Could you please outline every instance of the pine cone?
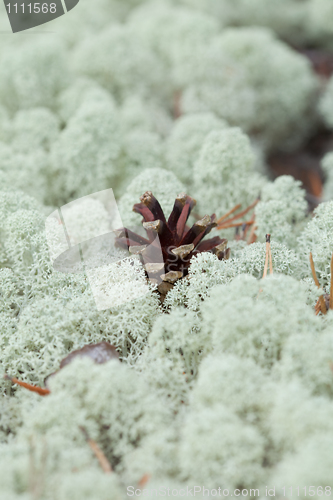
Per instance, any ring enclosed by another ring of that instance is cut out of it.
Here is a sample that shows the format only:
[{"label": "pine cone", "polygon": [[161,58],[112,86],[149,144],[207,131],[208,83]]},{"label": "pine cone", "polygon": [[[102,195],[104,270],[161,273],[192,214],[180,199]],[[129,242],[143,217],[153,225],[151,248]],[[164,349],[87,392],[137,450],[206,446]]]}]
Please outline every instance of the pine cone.
[{"label": "pine cone", "polygon": [[158,283],[164,282],[172,284],[179,279],[187,275],[191,258],[201,252],[212,252],[221,260],[230,258],[230,248],[227,248],[227,240],[218,236],[202,241],[205,236],[217,225],[215,213],[211,216],[206,215],[191,227],[185,225],[196,202],[194,199],[183,193],[177,196],[172,211],[167,221],[159,203],[149,190],[140,198],[141,203],[134,205],[133,211],[143,216],[143,226],[147,234],[147,239],[125,228],[116,231],[116,245],[128,250],[133,254],[139,255],[149,277],[154,279]]}]

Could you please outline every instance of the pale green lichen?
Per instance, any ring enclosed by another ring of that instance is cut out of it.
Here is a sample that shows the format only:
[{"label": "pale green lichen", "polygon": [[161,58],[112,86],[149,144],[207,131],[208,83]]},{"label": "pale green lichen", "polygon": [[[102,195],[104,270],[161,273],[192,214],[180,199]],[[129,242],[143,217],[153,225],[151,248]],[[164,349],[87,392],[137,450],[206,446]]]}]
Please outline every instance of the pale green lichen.
[{"label": "pale green lichen", "polygon": [[139,215],[132,212],[133,205],[140,202],[140,198],[147,190],[152,191],[154,195],[158,200],[167,218],[173,207],[176,196],[185,190],[183,185],[174,174],[163,169],[153,168],[144,170],[136,177],[132,181],[128,186],[126,190],[119,200],[118,206],[124,226],[139,226],[141,222]]},{"label": "pale green lichen", "polygon": [[183,371],[188,381],[197,375],[199,360],[199,352],[203,351],[206,339],[201,335],[197,317],[193,312],[187,312],[182,309],[178,309],[173,311],[170,315],[164,315],[157,319],[154,324],[149,337],[150,350],[156,358],[166,356],[175,364],[180,360],[183,366]]},{"label": "pale green lichen", "polygon": [[310,397],[310,393],[305,386],[297,381],[289,383],[279,384],[276,389],[269,416],[266,424],[269,428],[270,436],[274,447],[271,451],[271,460],[276,462],[282,458],[280,454],[294,452],[310,438],[320,432],[325,432],[329,434],[332,432],[332,422],[333,402],[323,397]]},{"label": "pale green lichen", "polygon": [[113,100],[106,91],[97,86],[93,87],[87,80],[79,80],[74,86],[61,96],[63,102],[72,101],[71,106],[65,108],[71,109],[73,114],[69,117],[66,126],[52,146],[50,162],[52,167],[47,171],[47,177],[53,202],[59,205],[72,199],[111,187],[115,193],[123,193],[131,179],[135,177],[142,169],[164,167],[164,149],[160,135],[154,129],[153,121],[150,125],[150,130],[139,129],[128,124],[126,114],[123,119],[122,109],[117,108]]},{"label": "pale green lichen", "polygon": [[22,191],[10,189],[4,189],[0,191],[0,261],[2,265],[8,265],[8,258],[6,254],[5,247],[5,233],[7,218],[14,213],[19,210],[32,210],[34,211],[41,210],[41,205],[33,198],[22,192]]},{"label": "pale green lichen", "polygon": [[[107,340],[118,347],[124,360],[133,363],[143,350],[153,320],[159,313],[158,298],[146,284],[143,270],[138,261],[132,259],[123,261],[124,255],[120,252],[117,258],[122,261],[120,267],[114,264],[107,267],[101,265],[95,272],[91,269],[87,271],[90,281],[90,286],[86,274],[63,274],[54,270],[49,255],[44,229],[44,219],[37,208],[36,202],[19,192],[2,192],[2,218],[4,222],[1,234],[1,239],[7,268],[1,269],[1,283],[0,287],[2,336],[1,335],[2,363],[3,369],[15,373],[22,372],[22,378],[33,382],[42,383],[45,376],[57,369],[61,360],[70,350],[81,347],[85,344]],[[97,219],[101,223],[103,214],[98,208],[98,202],[91,200],[93,210],[90,224],[76,227],[80,235],[87,238],[94,234]],[[102,292],[108,296],[110,310],[99,312],[90,288],[94,291]],[[19,207],[36,208],[31,210]],[[109,230],[106,222],[105,230]]]},{"label": "pale green lichen", "polygon": [[10,129],[10,141],[13,148],[19,152],[31,152],[40,149],[45,151],[49,151],[52,143],[57,140],[60,130],[59,118],[47,108],[32,108],[17,112],[12,122]]},{"label": "pale green lichen", "polygon": [[[49,296],[42,298],[37,298],[25,304],[16,323],[15,331],[3,332],[1,343],[2,347],[2,367],[11,373],[22,373],[22,378],[35,383],[42,383],[45,377],[58,368],[62,358],[72,350],[79,348],[88,343],[96,343],[103,340],[108,341],[119,349],[122,358],[130,363],[135,362],[146,343],[153,319],[158,315],[158,298],[148,290],[144,296],[131,301],[131,296],[121,305],[112,307],[106,311],[98,311],[94,300],[89,290],[76,296],[69,286],[67,293],[64,289],[59,297]],[[126,287],[123,291],[117,287],[117,278],[114,285],[118,296],[126,293]],[[132,268],[129,264],[129,272],[133,273]],[[127,283],[125,274],[122,279]],[[89,287],[87,281],[84,287]],[[111,279],[109,287],[112,289]],[[122,270],[118,271],[118,277]]]},{"label": "pale green lichen", "polygon": [[333,242],[332,230],[333,226],[333,202],[329,201],[318,205],[314,212],[314,217],[308,223],[298,238],[298,242],[300,262],[302,264],[305,275],[310,276],[311,274],[309,260],[309,254],[312,252],[315,267],[319,280],[323,286],[328,286],[331,280],[330,263],[332,254]]},{"label": "pale green lichen", "polygon": [[185,86],[191,78],[194,65],[203,63],[200,58],[202,50],[218,33],[218,22],[211,16],[163,0],[159,2],[146,2],[140,7],[134,10],[129,18],[129,25],[132,30],[145,45],[154,52],[163,68],[166,79],[164,85],[168,84],[168,93],[179,90]]},{"label": "pale green lichen", "polygon": [[[311,27],[307,25],[309,14],[308,5],[314,2],[307,0],[300,1],[296,0],[281,0],[278,5],[274,2],[267,3],[265,0],[223,0],[219,2],[212,0],[203,3],[199,0],[183,0],[184,4],[203,10],[218,19],[221,26],[262,26],[270,28],[282,38],[294,43],[302,43],[310,37],[310,31]],[[323,0],[327,5],[329,1]]]},{"label": "pale green lichen", "polygon": [[241,126],[247,133],[259,136],[264,146],[269,147],[277,144],[284,149],[294,145],[306,135],[313,121],[317,84],[308,62],[275,38],[270,31],[258,28],[226,29],[222,34],[214,38],[202,53],[201,62],[193,71],[192,78],[184,94],[183,105],[186,112],[205,111],[213,111],[233,125]]},{"label": "pale green lichen", "polygon": [[266,179],[255,171],[255,156],[248,137],[238,128],[227,128],[220,131],[213,131],[205,138],[197,161],[194,167],[194,191],[199,201],[198,208],[202,214],[216,212],[220,217],[238,203],[242,204],[244,208],[255,201],[259,195],[262,187],[266,183]]},{"label": "pale green lichen", "polygon": [[159,135],[154,132],[150,132],[142,130],[133,130],[125,135],[122,142],[122,150],[117,165],[118,172],[122,172],[122,179],[118,182],[120,182],[119,192],[123,192],[127,189],[128,183],[141,174],[143,170],[150,169],[161,169],[165,167],[164,156],[164,146]]},{"label": "pale green lichen", "polygon": [[167,167],[175,173],[182,182],[189,186],[193,185],[193,173],[194,165],[198,158],[202,146],[207,135],[214,130],[220,130],[226,128],[226,123],[222,120],[218,118],[212,113],[195,113],[182,116],[175,123],[168,138],[166,145],[166,155]]},{"label": "pale green lichen", "polygon": [[121,121],[121,125],[123,132],[142,131],[158,133],[160,136],[165,137],[169,134],[173,124],[172,118],[166,109],[159,103],[150,97],[149,99],[144,99],[137,95],[132,95],[125,99],[120,107]]},{"label": "pale green lichen", "polygon": [[[43,149],[37,146],[35,150],[31,144],[31,150],[27,151],[25,145],[21,142],[19,151],[15,150],[13,146],[4,143],[0,143],[0,152],[1,156],[0,173],[2,179],[1,188],[13,189],[13,188],[22,190],[26,193],[36,198],[41,202],[46,202],[45,194],[47,187],[46,172],[49,166],[49,159],[47,154]],[[20,140],[17,136],[18,141],[17,146]]]},{"label": "pale green lichen", "polygon": [[[84,75],[92,78],[109,90],[119,99],[123,99],[134,92],[139,95],[148,96],[152,92],[159,93],[159,87],[163,85],[163,74],[160,68],[160,63],[153,53],[135,38],[130,27],[118,24],[86,39],[76,47],[73,56],[73,62],[77,75]],[[116,50],[108,50],[113,46]]]},{"label": "pale green lichen", "polygon": [[1,141],[5,141],[10,140],[10,121],[9,114],[7,110],[4,106],[0,105],[0,139]]},{"label": "pale green lichen", "polygon": [[174,421],[172,426],[168,428],[164,427],[159,429],[149,435],[145,436],[139,446],[125,456],[123,465],[124,471],[122,476],[126,484],[131,484],[136,483],[146,476],[147,472],[152,476],[148,484],[144,486],[149,489],[159,488],[162,485],[169,485],[177,481],[178,483],[176,487],[180,488],[181,484],[178,479],[179,471],[179,428],[180,422]]},{"label": "pale green lichen", "polygon": [[212,354],[205,357],[200,366],[200,371],[197,383],[193,390],[192,397],[193,404],[205,407],[212,407],[217,404],[222,403],[226,405],[230,408],[245,422],[252,424],[264,424],[271,407],[272,401],[272,389],[274,389],[274,383],[270,381],[263,369],[258,366],[253,360],[241,358],[235,355],[222,353],[218,355]]},{"label": "pale green lichen", "polygon": [[0,64],[2,69],[0,80],[0,89],[1,101],[13,112],[21,109],[32,108],[42,106],[48,107],[52,109],[55,107],[56,98],[59,92],[67,85],[70,80],[68,64],[66,58],[64,45],[60,42],[48,37],[41,44],[39,40],[30,40],[22,46],[18,44],[8,48],[1,56]]},{"label": "pale green lichen", "polygon": [[[84,437],[79,429],[79,425],[86,425],[88,433],[99,442],[112,464],[121,470],[121,461],[123,456],[137,447],[141,439],[160,428],[170,425],[172,421],[172,413],[162,398],[158,398],[150,392],[142,377],[129,367],[114,361],[99,366],[94,364],[89,360],[78,360],[62,370],[50,380],[51,395],[46,398],[30,412],[29,418],[20,432],[20,436],[29,435],[33,433],[47,438],[49,427],[52,425],[53,450],[64,455],[64,461],[70,459],[70,448],[67,452],[63,445],[66,440],[68,444],[77,442],[84,446]],[[59,461],[58,466],[60,470],[66,470],[66,464]],[[96,393],[101,394],[101,398],[96,401]],[[89,456],[89,447],[84,454]],[[54,442],[58,436],[59,443]],[[83,459],[78,456],[75,461]]]},{"label": "pale green lichen", "polygon": [[282,377],[289,381],[291,377],[296,377],[303,381],[308,389],[315,395],[325,395],[331,398],[333,393],[332,372],[333,344],[333,339],[331,331],[332,313],[329,311],[326,328],[319,335],[306,335],[294,334],[288,339],[278,370]]},{"label": "pale green lichen", "polygon": [[41,236],[44,220],[43,216],[37,211],[21,209],[15,212],[7,217],[4,227],[5,238],[4,241],[4,248],[10,265],[14,267],[17,272],[24,273],[28,273],[34,266],[38,266],[38,262],[41,248],[45,241]]},{"label": "pale green lichen", "polygon": [[[296,280],[287,276],[271,276],[261,281],[261,282],[250,276],[242,275],[233,280],[230,284],[217,286],[211,291],[210,296],[202,305],[201,309],[203,324],[202,330],[211,337],[211,348],[216,352],[225,352],[253,359],[264,368],[270,369],[280,358],[286,342],[292,332],[302,334],[312,330],[314,334],[320,327],[319,318],[315,317],[311,306],[306,306],[307,292]],[[293,306],[292,310],[288,307],[292,301]]]},{"label": "pale green lichen", "polygon": [[[280,488],[291,485],[296,492],[297,488],[300,484],[307,485],[299,488],[300,492],[299,497],[305,499],[309,492],[314,499],[319,500],[323,495],[330,496],[333,486],[331,470],[333,465],[332,460],[331,447],[333,443],[331,438],[325,431],[321,432],[319,430],[310,438],[303,441],[294,454],[286,454],[285,458],[280,463],[277,468],[271,475],[269,479],[269,484],[276,485],[276,491],[284,491]],[[311,489],[310,485],[314,485]]]},{"label": "pale green lichen", "polygon": [[72,117],[52,147],[52,167],[48,173],[50,188],[55,203],[60,205],[67,201],[110,187],[117,177],[118,173],[115,165],[115,161],[120,153],[120,134],[116,111],[112,100],[96,102],[87,99]]},{"label": "pale green lichen", "polygon": [[256,231],[257,235],[263,242],[267,233],[271,234],[272,240],[280,242],[290,248],[296,247],[297,243],[297,237],[304,225],[308,206],[305,197],[305,192],[301,187],[301,182],[296,180],[290,176],[280,176],[272,183],[268,183],[262,188],[260,200],[255,209],[257,230]]},{"label": "pale green lichen", "polygon": [[[215,285],[228,283],[234,279],[238,275],[247,273],[257,278],[261,278],[263,274],[265,262],[266,245],[262,243],[255,243],[248,246],[241,243],[232,247],[232,257],[227,261],[220,261],[213,254],[207,253],[203,253],[192,259],[188,279],[183,280],[176,282],[175,286],[168,294],[163,305],[166,307],[184,306],[192,310],[197,311],[202,301],[209,295],[211,290]],[[272,250],[272,259],[274,272],[290,275],[298,276],[301,271],[296,253],[279,243],[272,242],[271,246]]]},{"label": "pale green lichen", "polygon": [[106,26],[117,25],[125,20],[131,10],[141,3],[141,0],[128,0],[124,2],[121,0],[95,0],[95,8],[91,10],[91,6],[85,2],[75,5],[75,24],[71,16],[63,16],[55,19],[53,24],[55,31],[66,43],[69,48],[73,48],[81,41],[85,38],[89,38],[103,30]]},{"label": "pale green lichen", "polygon": [[23,284],[22,280],[9,268],[5,267],[0,269],[0,295],[1,299],[0,308],[1,315],[5,313],[13,318],[17,313],[23,300],[21,293],[20,294]]},{"label": "pale green lichen", "polygon": [[[116,500],[127,498],[126,485],[136,485],[147,473],[153,476],[144,488],[183,488],[192,483],[208,487],[259,488],[263,497],[265,485],[279,486],[302,485],[299,497],[310,484],[331,485],[332,384],[331,361],[332,356],[331,313],[315,316],[314,306],[321,291],[314,287],[308,259],[311,250],[320,282],[329,292],[332,247],[332,203],[322,203],[305,228],[307,205],[299,183],[286,176],[270,183],[264,166],[271,149],[288,149],[302,143],[318,122],[317,103],[328,128],[332,126],[332,82],[319,84],[306,58],[280,40],[302,47],[332,47],[331,0],[282,0],[278,3],[264,0],[225,0],[217,1],[176,0],[97,0],[93,3],[79,2],[74,11],[51,22],[55,33],[37,33],[50,29],[46,25],[12,36],[6,15],[0,21],[3,38],[0,50],[0,387],[0,497],[9,500]],[[140,261],[111,246],[85,260],[86,270],[74,266],[70,274],[55,271],[53,262],[65,249],[63,227],[55,217],[45,226],[45,217],[74,199],[78,206],[67,214],[71,242],[110,231],[107,214],[98,201],[76,199],[110,187],[118,198],[124,225],[143,231],[140,217],[131,210],[146,190],[153,191],[168,218],[176,196],[183,191],[197,199],[194,217],[215,213],[219,217],[240,202],[244,208],[262,194],[255,211],[259,242],[247,245],[242,229],[234,239],[234,228],[210,233],[228,238],[232,257],[226,262],[206,251],[192,259],[188,277],[177,282],[161,306],[156,288],[148,285]],[[43,399],[2,378],[5,373],[43,386],[44,377],[59,369],[61,359],[75,349],[105,340],[117,346],[121,360],[97,366],[88,360],[78,360],[49,379],[51,394]],[[115,472],[105,475],[78,426],[83,425],[111,462]],[[274,275],[263,279],[266,233],[270,233]],[[331,200],[331,154],[324,159],[324,200]],[[53,238],[56,247],[49,253],[48,238]]]},{"label": "pale green lichen", "polygon": [[234,488],[241,484],[245,484],[249,487],[256,487],[264,478],[264,472],[262,465],[264,454],[264,439],[253,426],[244,423],[227,407],[218,401],[212,408],[203,406],[195,411],[190,412],[185,420],[180,445],[180,460],[181,472],[186,482],[198,482],[212,488],[218,488],[221,483],[228,488]]},{"label": "pale green lichen", "polygon": [[71,117],[76,114],[76,113],[83,104],[87,102],[92,102],[97,104],[105,101],[108,106],[113,104],[116,109],[116,104],[112,97],[112,95],[108,92],[95,81],[85,77],[77,78],[59,94],[57,102],[57,109],[60,116],[67,123]]},{"label": "pale green lichen", "polygon": [[332,3],[328,0],[310,0],[308,3],[306,24],[305,24],[309,39],[315,44],[319,44],[330,49],[333,47],[333,31],[332,26],[329,20],[333,14],[333,8]]}]

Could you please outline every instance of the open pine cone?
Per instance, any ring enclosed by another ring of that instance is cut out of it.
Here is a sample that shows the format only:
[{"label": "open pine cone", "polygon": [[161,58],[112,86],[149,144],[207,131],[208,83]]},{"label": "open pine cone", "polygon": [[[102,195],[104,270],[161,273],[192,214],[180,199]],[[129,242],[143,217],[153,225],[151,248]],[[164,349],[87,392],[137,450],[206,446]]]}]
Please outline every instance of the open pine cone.
[{"label": "open pine cone", "polygon": [[142,203],[134,204],[133,211],[143,216],[143,226],[147,234],[147,239],[126,228],[119,229],[116,233],[116,245],[140,256],[148,276],[158,283],[162,282],[172,284],[179,279],[187,275],[191,258],[201,252],[210,252],[215,254],[220,260],[229,258],[230,254],[226,239],[222,239],[218,236],[202,241],[205,236],[217,225],[215,213],[211,216],[206,215],[190,228],[186,223],[191,212],[196,203],[194,199],[184,193],[179,194],[176,198],[172,212],[167,221],[159,203],[149,190],[140,199]]}]

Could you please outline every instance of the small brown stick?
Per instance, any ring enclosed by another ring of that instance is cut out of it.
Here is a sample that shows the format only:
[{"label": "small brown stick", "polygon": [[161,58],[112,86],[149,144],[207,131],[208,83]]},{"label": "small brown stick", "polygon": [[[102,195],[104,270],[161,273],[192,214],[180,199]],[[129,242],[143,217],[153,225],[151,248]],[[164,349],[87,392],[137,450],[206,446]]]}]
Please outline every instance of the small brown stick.
[{"label": "small brown stick", "polygon": [[267,276],[268,264],[270,248],[270,234],[266,234],[266,252],[264,269],[262,279],[263,279]]},{"label": "small brown stick", "polygon": [[[320,288],[320,285],[317,277],[313,260],[312,252],[310,252],[310,256],[309,257],[312,274],[314,281],[317,287]],[[322,314],[326,314],[327,312],[324,296],[322,294],[319,298],[320,306]]]},{"label": "small brown stick", "polygon": [[101,449],[95,441],[89,437],[89,435],[86,429],[82,426],[80,426],[80,429],[84,435],[87,442],[98,460],[103,471],[108,474],[112,473],[113,471],[112,467],[107,458]]},{"label": "small brown stick", "polygon": [[333,287],[332,283],[333,275],[333,254],[332,252],[331,263],[331,278],[330,295],[330,309],[333,309]]},{"label": "small brown stick", "polygon": [[46,395],[50,394],[50,390],[45,388],[46,389],[23,382],[14,377],[10,377],[9,375],[5,374],[4,377],[6,380],[10,380],[11,382],[27,389],[32,392],[35,392],[42,396],[46,396]]}]

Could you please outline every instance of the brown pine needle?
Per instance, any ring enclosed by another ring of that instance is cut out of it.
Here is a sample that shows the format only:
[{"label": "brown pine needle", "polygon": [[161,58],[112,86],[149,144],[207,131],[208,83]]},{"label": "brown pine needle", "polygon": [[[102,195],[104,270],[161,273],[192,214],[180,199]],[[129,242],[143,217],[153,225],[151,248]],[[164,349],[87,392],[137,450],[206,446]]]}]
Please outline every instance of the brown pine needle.
[{"label": "brown pine needle", "polygon": [[269,240],[269,260],[270,270],[270,274],[273,274],[273,269],[272,258],[271,245]]},{"label": "brown pine needle", "polygon": [[98,460],[103,471],[108,474],[112,474],[113,470],[107,458],[101,449],[95,441],[89,437],[88,433],[84,427],[80,425],[80,429],[83,433],[87,442]]},{"label": "brown pine needle", "polygon": [[230,218],[228,222],[230,222],[244,216],[252,209],[258,204],[259,200],[259,198],[257,198],[254,202],[245,209],[237,214],[231,219]]},{"label": "brown pine needle", "polygon": [[226,219],[227,219],[227,217],[233,213],[241,207],[241,204],[238,204],[235,206],[225,214],[217,220],[217,224],[221,224],[222,221]]},{"label": "brown pine needle", "polygon": [[[237,214],[233,217],[229,219],[225,220],[226,216],[223,216],[217,221],[218,225],[217,229],[226,228],[224,227],[227,223],[228,225],[238,219],[244,216],[252,209],[256,206],[259,201],[259,197],[250,205],[245,209]],[[240,207],[238,206],[237,206],[232,209],[232,212],[236,210],[236,207]],[[222,221],[224,220],[221,225],[221,219]]]},{"label": "brown pine needle", "polygon": [[266,234],[266,251],[265,262],[263,274],[262,279],[263,279],[267,276],[268,264],[269,256],[270,238],[270,234]]},{"label": "brown pine needle", "polygon": [[332,252],[331,263],[331,279],[330,296],[330,309],[333,309],[333,287],[332,283],[333,275],[333,254]]},{"label": "brown pine needle", "polygon": [[252,225],[252,227],[248,237],[247,242],[248,245],[254,243],[256,239],[255,230],[256,232],[257,227],[256,225]]},{"label": "brown pine needle", "polygon": [[[312,274],[314,281],[317,287],[320,288],[320,285],[317,277],[313,260],[312,252],[310,252],[310,256],[309,257]],[[327,312],[324,296],[322,294],[319,298],[320,306],[322,314],[326,314]]]},{"label": "brown pine needle", "polygon": [[315,283],[318,288],[320,288],[320,286],[316,273],[313,260],[312,252],[310,252],[310,256],[309,257],[311,269],[313,278]]},{"label": "brown pine needle", "polygon": [[216,227],[217,230],[230,228],[235,227],[239,227],[244,225],[248,226],[253,224],[253,221],[250,220],[250,221],[234,223],[230,223],[229,225],[229,221],[224,221],[226,222]]},{"label": "brown pine needle", "polygon": [[[248,230],[250,226],[250,224],[249,224],[244,227],[243,235],[243,239],[245,240],[248,232]],[[255,221],[255,213],[253,213],[249,222],[251,222],[252,224],[252,226],[251,231],[253,227],[253,224]]]},{"label": "brown pine needle", "polygon": [[140,480],[138,483],[138,486],[142,488],[147,484],[151,477],[151,475],[147,474],[145,474]]},{"label": "brown pine needle", "polygon": [[5,374],[4,377],[5,379],[9,380],[13,383],[25,388],[32,392],[35,392],[42,396],[46,396],[46,395],[50,394],[50,390],[45,388],[46,389],[23,382],[14,377],[10,377],[9,375]]}]

